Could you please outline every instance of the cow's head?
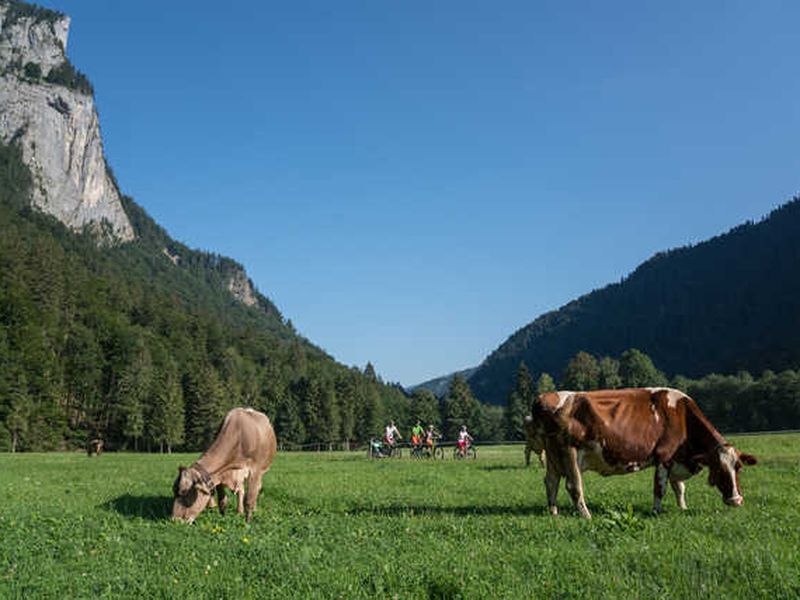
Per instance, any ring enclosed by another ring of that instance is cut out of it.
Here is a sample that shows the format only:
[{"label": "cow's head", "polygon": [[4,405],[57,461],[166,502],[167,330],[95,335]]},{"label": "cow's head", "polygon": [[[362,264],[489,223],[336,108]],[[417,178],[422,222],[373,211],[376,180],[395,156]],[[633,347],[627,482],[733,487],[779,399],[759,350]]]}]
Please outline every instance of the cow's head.
[{"label": "cow's head", "polygon": [[744,501],[739,483],[739,472],[744,464],[753,465],[757,464],[757,460],[754,456],[740,452],[730,444],[724,443],[718,445],[712,450],[707,453],[697,457],[697,461],[707,466],[709,470],[708,484],[715,487],[721,492],[724,502],[731,506],[740,506]]},{"label": "cow's head", "polygon": [[172,518],[192,523],[196,518],[207,506],[212,496],[213,488],[207,473],[203,473],[195,467],[179,467],[177,477],[173,485],[173,493],[174,499],[172,513]]},{"label": "cow's head", "polygon": [[534,452],[538,454],[544,450],[545,446],[545,439],[546,435],[544,426],[540,420],[536,419],[531,415],[527,415],[524,419],[524,425],[525,429],[527,446]]}]

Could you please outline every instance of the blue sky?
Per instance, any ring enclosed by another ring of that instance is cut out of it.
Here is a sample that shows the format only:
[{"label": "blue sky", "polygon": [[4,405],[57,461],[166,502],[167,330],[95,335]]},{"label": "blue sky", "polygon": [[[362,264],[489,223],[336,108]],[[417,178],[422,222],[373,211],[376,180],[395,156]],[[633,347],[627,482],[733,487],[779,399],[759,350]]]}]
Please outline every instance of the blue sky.
[{"label": "blue sky", "polygon": [[176,238],[192,246],[229,255],[244,264],[255,283],[305,335],[345,364],[363,366],[370,359],[385,380],[411,384],[477,364],[520,326],[578,296],[620,278],[657,251],[706,239],[748,219],[758,219],[800,191],[800,126],[797,28],[800,6],[797,2],[577,2],[363,1],[262,3],[48,0],[41,3],[73,17],[67,54],[94,83],[107,154],[123,190],[134,198]]}]

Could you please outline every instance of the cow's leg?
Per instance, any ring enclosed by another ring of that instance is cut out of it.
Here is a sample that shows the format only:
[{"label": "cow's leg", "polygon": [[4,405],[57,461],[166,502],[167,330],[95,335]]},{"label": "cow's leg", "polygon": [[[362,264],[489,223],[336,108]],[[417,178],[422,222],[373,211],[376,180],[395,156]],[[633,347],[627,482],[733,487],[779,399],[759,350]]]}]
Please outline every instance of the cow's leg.
[{"label": "cow's leg", "polygon": [[246,522],[250,522],[256,506],[258,495],[262,486],[262,479],[263,473],[259,471],[257,472],[251,472],[247,481],[247,488],[245,496],[245,506]]},{"label": "cow's leg", "polygon": [[583,491],[582,478],[578,462],[577,449],[571,446],[567,449],[566,462],[566,487],[572,498],[573,502],[581,517],[591,519],[591,514],[586,505]]},{"label": "cow's leg", "polygon": [[677,501],[680,509],[686,510],[687,508],[685,497],[685,485],[684,480],[670,479],[670,483],[673,490],[676,496]]},{"label": "cow's leg", "polygon": [[555,461],[547,461],[547,466],[546,475],[544,480],[550,513],[554,516],[558,514],[557,503],[557,498],[561,477]]},{"label": "cow's leg", "polygon": [[218,505],[220,514],[224,515],[225,514],[228,501],[227,495],[225,492],[223,485],[217,485],[217,493]]},{"label": "cow's leg", "polygon": [[243,483],[238,486],[236,491],[237,501],[237,514],[244,514],[244,509],[245,491]]},{"label": "cow's leg", "polygon": [[661,513],[662,509],[662,501],[666,492],[666,488],[669,472],[668,468],[662,463],[658,463],[656,469],[654,477],[654,512],[657,514]]},{"label": "cow's leg", "polygon": [[524,448],[525,464],[526,467],[530,466],[531,456],[531,447],[526,445],[525,450]]}]

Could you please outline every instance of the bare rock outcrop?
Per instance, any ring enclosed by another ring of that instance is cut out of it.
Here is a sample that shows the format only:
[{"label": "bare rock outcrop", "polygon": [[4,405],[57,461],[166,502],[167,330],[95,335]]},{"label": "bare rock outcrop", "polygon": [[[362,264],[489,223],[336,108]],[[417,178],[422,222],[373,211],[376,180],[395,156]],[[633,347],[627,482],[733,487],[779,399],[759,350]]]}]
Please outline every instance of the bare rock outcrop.
[{"label": "bare rock outcrop", "polygon": [[97,232],[107,241],[128,241],[134,239],[134,230],[123,208],[118,189],[106,166],[97,112],[89,83],[68,61],[65,53],[70,19],[59,13],[18,3],[0,0],[0,141],[18,144],[34,179],[31,201],[33,205],[76,230],[88,228]]}]

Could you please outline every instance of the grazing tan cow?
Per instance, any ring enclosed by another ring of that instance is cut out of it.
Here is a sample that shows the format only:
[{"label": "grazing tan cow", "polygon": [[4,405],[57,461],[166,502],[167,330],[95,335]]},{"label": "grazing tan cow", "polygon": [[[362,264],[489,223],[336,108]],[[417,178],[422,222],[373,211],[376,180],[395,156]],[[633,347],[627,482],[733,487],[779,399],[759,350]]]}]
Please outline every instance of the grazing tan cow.
[{"label": "grazing tan cow", "polygon": [[[262,484],[262,477],[270,467],[277,448],[275,434],[267,416],[251,408],[234,408],[227,414],[214,441],[207,451],[190,467],[179,467],[179,473],[173,485],[174,500],[172,514],[173,519],[180,519],[191,523],[209,505],[214,489],[221,484],[236,489],[238,480],[246,477],[247,483],[244,501],[246,520],[250,522]],[[243,471],[243,473],[232,473],[232,471]]]},{"label": "grazing tan cow", "polygon": [[652,465],[656,467],[654,486],[654,510],[660,513],[667,482],[671,484],[681,509],[686,509],[684,481],[707,466],[709,470],[708,483],[718,488],[725,503],[731,506],[740,506],[743,502],[739,481],[739,471],[744,464],[753,465],[757,462],[755,457],[740,452],[724,439],[703,414],[695,402],[681,391],[668,388],[638,388],[584,392],[554,392],[543,394],[534,402],[532,420],[533,447],[545,449],[547,455],[545,484],[550,512],[557,515],[556,499],[561,478],[566,478],[566,486],[580,515],[589,519],[591,515],[585,503],[581,472],[591,470],[606,475],[631,473]]}]

